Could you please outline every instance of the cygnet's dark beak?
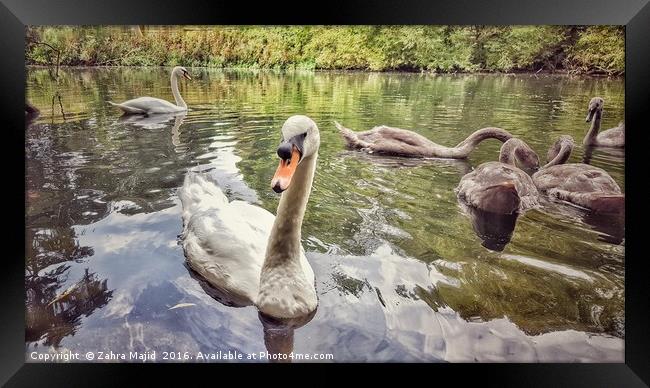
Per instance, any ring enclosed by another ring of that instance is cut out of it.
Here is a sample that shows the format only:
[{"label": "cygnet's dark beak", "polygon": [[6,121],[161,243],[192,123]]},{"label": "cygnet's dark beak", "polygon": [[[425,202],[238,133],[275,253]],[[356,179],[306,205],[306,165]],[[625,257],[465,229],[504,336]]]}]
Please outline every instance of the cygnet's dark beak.
[{"label": "cygnet's dark beak", "polygon": [[584,121],[588,122],[591,121],[596,110],[595,108],[590,108],[586,117],[586,120]]}]

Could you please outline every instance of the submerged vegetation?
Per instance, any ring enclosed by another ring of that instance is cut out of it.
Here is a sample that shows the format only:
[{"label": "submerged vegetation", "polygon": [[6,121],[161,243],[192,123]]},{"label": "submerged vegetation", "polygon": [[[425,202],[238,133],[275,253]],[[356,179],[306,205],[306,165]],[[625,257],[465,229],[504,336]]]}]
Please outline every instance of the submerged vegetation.
[{"label": "submerged vegetation", "polygon": [[378,71],[479,72],[554,71],[587,74],[624,74],[624,28],[619,26],[285,26],[214,26],[183,27],[149,26],[115,27],[39,26],[27,28],[26,63],[33,65],[51,65],[58,60],[60,65],[79,66],[184,66],[292,69],[349,69]]}]

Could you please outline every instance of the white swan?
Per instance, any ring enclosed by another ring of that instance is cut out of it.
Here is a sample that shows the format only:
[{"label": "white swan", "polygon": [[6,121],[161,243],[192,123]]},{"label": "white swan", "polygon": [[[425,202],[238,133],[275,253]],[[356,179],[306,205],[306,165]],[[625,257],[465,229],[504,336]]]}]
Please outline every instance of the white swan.
[{"label": "white swan", "polygon": [[160,113],[173,113],[187,111],[187,106],[180,94],[178,88],[178,78],[182,76],[189,80],[192,79],[185,67],[175,66],[171,73],[171,84],[172,92],[176,105],[158,98],[150,97],[141,97],[129,100],[119,104],[109,101],[110,104],[119,108],[126,114],[144,114],[144,115]]},{"label": "white swan", "polygon": [[316,123],[306,116],[296,115],[287,119],[282,128],[282,139],[277,151],[281,160],[272,180],[272,189],[278,193],[283,192],[277,210],[277,218],[266,210],[239,200],[229,201],[219,188],[198,174],[189,172],[179,193],[183,208],[184,230],[182,236],[182,243],[188,264],[214,287],[225,293],[238,304],[245,305],[255,304],[262,313],[278,318],[296,318],[306,315],[315,310],[317,306],[314,273],[305,256],[301,241],[301,227],[315,172],[320,136]]}]

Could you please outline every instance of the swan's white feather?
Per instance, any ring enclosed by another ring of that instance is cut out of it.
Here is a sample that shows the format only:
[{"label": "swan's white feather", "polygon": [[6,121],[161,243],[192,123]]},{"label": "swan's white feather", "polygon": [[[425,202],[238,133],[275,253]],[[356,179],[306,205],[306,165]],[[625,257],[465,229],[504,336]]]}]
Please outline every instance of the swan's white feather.
[{"label": "swan's white feather", "polygon": [[[266,210],[243,201],[235,200],[230,202],[216,185],[197,173],[189,172],[179,193],[183,208],[184,231],[182,244],[189,265],[215,287],[226,292],[243,304],[255,304],[258,296],[261,271],[265,256],[269,236],[276,216]],[[300,263],[305,276],[313,285],[314,275],[301,246]]]},{"label": "swan's white feather", "polygon": [[184,108],[162,99],[151,97],[141,97],[133,99],[117,104],[119,103],[108,102],[121,109],[126,113],[139,114],[173,113],[188,110]]},{"label": "swan's white feather", "polygon": [[187,111],[187,106],[182,98],[178,89],[178,78],[182,76],[191,79],[186,69],[180,66],[176,66],[172,70],[170,79],[171,83],[171,88],[176,104],[158,98],[150,97],[141,97],[133,99],[120,103],[114,103],[109,101],[110,104],[120,109],[126,114],[142,114],[146,115],[150,114],[173,113],[183,112]]}]

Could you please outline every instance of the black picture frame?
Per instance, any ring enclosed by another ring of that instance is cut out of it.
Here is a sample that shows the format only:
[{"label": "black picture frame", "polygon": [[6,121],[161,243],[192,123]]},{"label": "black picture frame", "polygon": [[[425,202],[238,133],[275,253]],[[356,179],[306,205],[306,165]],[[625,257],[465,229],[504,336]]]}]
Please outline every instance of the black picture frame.
[{"label": "black picture frame", "polygon": [[[471,381],[482,385],[515,386],[646,386],[650,384],[650,343],[648,339],[650,296],[644,266],[646,258],[643,245],[645,221],[649,215],[646,183],[648,179],[644,145],[650,140],[648,124],[643,125],[643,118],[650,110],[650,5],[647,0],[602,1],[590,0],[545,1],[533,0],[481,0],[382,2],[310,3],[302,6],[270,2],[253,5],[247,2],[192,0],[127,1],[77,0],[54,1],[36,0],[0,0],[0,108],[3,120],[0,130],[6,143],[2,153],[5,181],[2,217],[5,222],[4,243],[9,246],[0,275],[2,310],[0,321],[0,382],[9,386],[57,385],[132,385],[138,380],[147,382],[151,374],[162,376],[182,375],[194,376],[200,372],[213,377],[225,366],[177,365],[66,364],[62,365],[25,363],[24,321],[25,307],[24,283],[25,231],[24,205],[25,169],[24,115],[25,73],[24,49],[26,25],[101,24],[112,25],[149,24],[397,24],[535,24],[576,25],[613,24],[626,26],[626,71],[625,76],[627,144],[625,166],[626,190],[625,364],[417,364],[413,368],[437,379],[441,374],[453,376],[454,383]],[[382,365],[384,376],[395,365]],[[284,368],[273,368],[281,374],[289,371]],[[319,372],[319,377],[337,376]],[[363,372],[354,374],[361,377],[368,374]],[[236,365],[239,373],[245,366]],[[365,370],[369,365],[356,365]],[[271,368],[265,366],[265,375]]]}]

